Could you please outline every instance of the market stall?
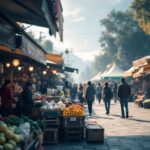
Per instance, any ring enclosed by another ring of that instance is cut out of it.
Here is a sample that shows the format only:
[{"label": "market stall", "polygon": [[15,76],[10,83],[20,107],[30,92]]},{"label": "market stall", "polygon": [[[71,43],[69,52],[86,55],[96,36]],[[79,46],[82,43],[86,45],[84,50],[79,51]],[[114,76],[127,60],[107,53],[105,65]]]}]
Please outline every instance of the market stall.
[{"label": "market stall", "polygon": [[150,94],[150,87],[149,89],[150,85],[150,56],[145,56],[147,57],[144,57],[140,59],[133,61],[133,66],[135,69],[135,71],[133,73],[133,78],[141,83],[141,92],[138,94],[137,92],[137,96],[135,102],[138,106],[146,108],[150,108],[149,106],[150,100],[149,102]]},{"label": "market stall", "polygon": [[115,64],[113,64],[113,66],[108,70],[107,70],[102,74],[101,75],[101,80],[121,80],[119,79],[123,78],[123,72],[125,72],[121,69]]}]

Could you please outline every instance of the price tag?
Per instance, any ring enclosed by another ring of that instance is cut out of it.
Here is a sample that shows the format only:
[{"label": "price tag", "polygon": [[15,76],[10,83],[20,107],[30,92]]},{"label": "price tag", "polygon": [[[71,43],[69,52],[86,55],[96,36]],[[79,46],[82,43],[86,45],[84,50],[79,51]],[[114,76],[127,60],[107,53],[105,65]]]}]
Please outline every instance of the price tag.
[{"label": "price tag", "polygon": [[72,117],[71,116],[70,121],[76,121],[76,117]]}]

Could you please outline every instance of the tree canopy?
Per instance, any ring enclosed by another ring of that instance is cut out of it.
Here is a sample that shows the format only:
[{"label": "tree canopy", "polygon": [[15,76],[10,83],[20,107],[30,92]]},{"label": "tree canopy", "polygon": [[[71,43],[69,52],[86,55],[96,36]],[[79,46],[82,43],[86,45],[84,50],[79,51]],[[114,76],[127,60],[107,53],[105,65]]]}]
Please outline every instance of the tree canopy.
[{"label": "tree canopy", "polygon": [[144,33],[150,34],[150,0],[133,0],[131,7],[133,10],[134,16],[136,20],[137,18],[137,22],[138,20],[140,27],[146,32]]},{"label": "tree canopy", "polygon": [[136,59],[140,58],[146,55],[150,54],[150,36],[146,35],[142,29],[138,26],[138,22],[132,18],[132,12],[128,11],[125,12],[112,10],[108,16],[100,21],[100,25],[104,26],[105,29],[102,33],[99,40],[100,44],[102,48],[102,52],[99,56],[95,57],[95,62],[94,60],[93,66],[95,66],[96,70],[103,71],[105,70],[107,65],[112,63],[114,62],[123,69],[127,69],[132,65],[132,61]]}]

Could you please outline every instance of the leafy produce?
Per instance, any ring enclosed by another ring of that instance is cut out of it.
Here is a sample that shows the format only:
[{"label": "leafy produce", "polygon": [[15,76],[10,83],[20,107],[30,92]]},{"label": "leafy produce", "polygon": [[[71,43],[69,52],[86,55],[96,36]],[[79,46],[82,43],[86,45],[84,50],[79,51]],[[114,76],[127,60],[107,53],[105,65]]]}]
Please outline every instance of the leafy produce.
[{"label": "leafy produce", "polygon": [[[41,122],[36,122],[27,117],[24,116],[20,117],[15,116],[11,116],[4,121],[0,121],[0,150],[14,150],[19,143],[19,146],[24,139],[24,135],[21,131],[22,128],[20,128],[18,127],[22,124],[28,123],[30,128],[29,133],[29,134],[32,133],[36,136],[37,135],[41,132]],[[26,132],[27,132],[25,128],[24,130]]]}]

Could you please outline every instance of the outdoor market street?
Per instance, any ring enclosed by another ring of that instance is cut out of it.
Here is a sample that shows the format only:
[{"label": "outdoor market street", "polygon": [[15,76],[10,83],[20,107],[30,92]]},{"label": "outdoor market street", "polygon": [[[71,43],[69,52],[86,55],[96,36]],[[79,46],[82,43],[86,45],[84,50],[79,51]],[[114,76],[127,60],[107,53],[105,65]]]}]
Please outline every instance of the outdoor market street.
[{"label": "outdoor market street", "polygon": [[87,115],[86,119],[95,121],[105,129],[105,140],[104,144],[100,144],[94,143],[87,144],[85,140],[83,141],[85,142],[73,142],[63,143],[55,145],[51,145],[47,146],[46,150],[98,150],[150,150],[150,111],[149,109],[137,108],[137,107],[134,103],[130,103],[129,105],[129,109],[130,113],[129,112],[130,117],[127,119],[121,119],[120,116],[120,107],[119,103],[115,104],[112,102],[110,115],[108,117],[105,113],[104,103],[100,104],[95,103],[94,106],[94,114],[91,118]]}]

